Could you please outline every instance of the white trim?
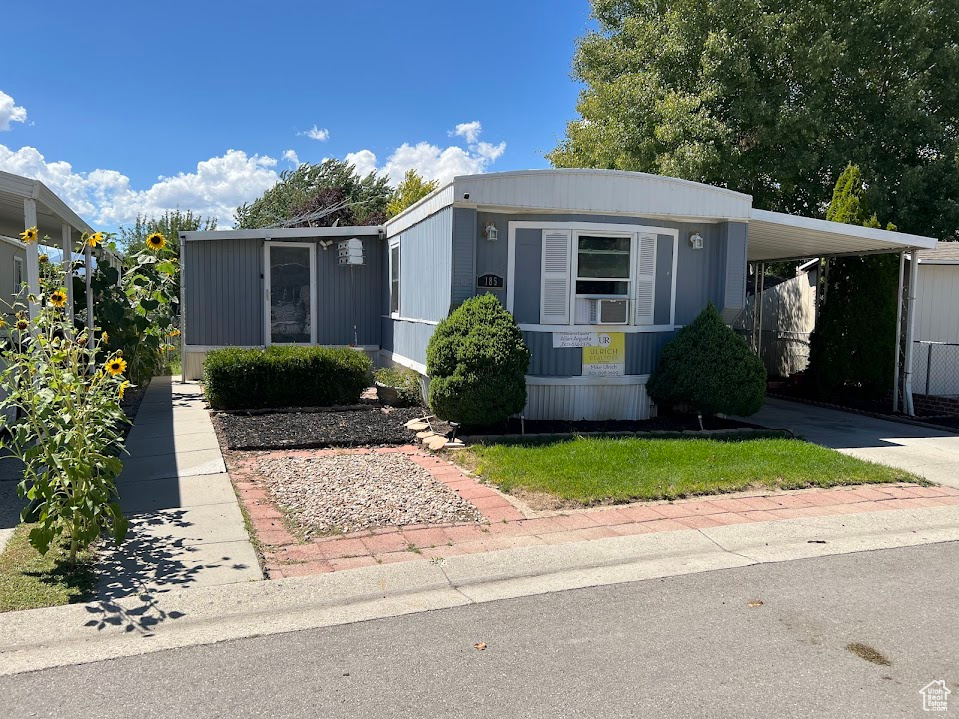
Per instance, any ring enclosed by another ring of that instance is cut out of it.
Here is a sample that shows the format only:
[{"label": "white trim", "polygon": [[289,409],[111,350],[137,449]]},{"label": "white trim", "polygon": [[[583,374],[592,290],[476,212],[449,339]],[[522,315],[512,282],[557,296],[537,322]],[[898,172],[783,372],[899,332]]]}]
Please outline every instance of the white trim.
[{"label": "white trim", "polygon": [[634,219],[665,221],[688,224],[718,224],[730,222],[748,223],[749,216],[737,217],[725,217],[663,214],[633,210],[623,211],[587,210],[572,208],[552,208],[521,206],[493,205],[476,205],[471,203],[453,202],[452,207],[465,207],[475,209],[480,213],[493,214],[522,215],[593,215],[605,217],[624,217]]},{"label": "white trim", "polygon": [[[516,229],[569,229],[574,236],[578,231],[587,232],[605,232],[622,235],[632,233],[636,236],[643,232],[673,236],[671,295],[670,300],[670,325],[649,325],[645,326],[625,325],[604,331],[643,331],[647,332],[672,331],[675,327],[679,246],[679,230],[662,227],[613,223],[591,223],[587,221],[565,222],[519,221],[510,221],[508,225],[507,240],[507,277],[506,308],[511,314],[514,309],[514,289],[516,270],[515,250],[516,248]],[[587,325],[573,325],[575,307],[570,306],[570,325],[559,326],[532,324],[521,324],[520,329],[533,328],[527,331],[557,331],[562,327],[574,326],[581,327]],[[575,288],[571,256],[570,264],[571,278],[571,293]]]},{"label": "white trim", "polygon": [[397,364],[414,370],[418,372],[422,375],[426,376],[426,365],[423,364],[411,359],[384,349],[380,349],[379,353],[383,357]]},{"label": "white trim", "polygon": [[653,333],[664,332],[671,332],[683,326],[673,324],[665,325],[550,325],[519,323],[518,325],[521,331],[536,332],[570,332],[576,327],[575,331],[593,332]]},{"label": "white trim", "polygon": [[923,259],[921,256],[918,260],[918,265],[940,265],[942,266],[959,265],[959,259]]},{"label": "white trim", "polygon": [[386,237],[393,237],[453,204],[454,200],[454,179],[444,184],[429,194],[386,222],[384,227]]},{"label": "white trim", "polygon": [[385,314],[380,317],[386,319],[391,319],[395,321],[422,324],[434,326],[438,325],[440,321],[404,317],[397,315],[387,315]]},{"label": "white trim", "polygon": [[291,239],[304,239],[321,237],[358,236],[383,236],[384,231],[382,226],[339,226],[335,227],[275,228],[201,231],[180,232],[180,241],[194,241],[240,239],[278,240]]},{"label": "white trim", "polygon": [[[400,319],[402,307],[401,301],[402,295],[402,250],[399,238],[390,240],[388,247],[388,284],[389,314],[390,318],[395,319]],[[393,301],[393,250],[397,249],[397,286],[396,311],[392,311]]]},{"label": "white trim", "polygon": [[19,249],[24,249],[28,246],[21,241],[11,237],[4,235],[0,235],[0,241],[14,246]]},{"label": "white trim", "polygon": [[526,384],[538,386],[565,386],[580,385],[584,386],[635,385],[646,385],[651,375],[645,374],[643,375],[626,375],[614,377],[567,376],[563,377],[545,376],[526,376]]},{"label": "white trim", "polygon": [[281,343],[288,346],[305,345],[317,345],[317,282],[316,243],[280,242],[264,241],[264,284],[265,290],[264,303],[264,340],[266,345],[281,344],[272,342],[270,321],[271,313],[271,283],[270,260],[270,248],[275,246],[282,247],[303,247],[309,249],[310,275],[310,343]]}]

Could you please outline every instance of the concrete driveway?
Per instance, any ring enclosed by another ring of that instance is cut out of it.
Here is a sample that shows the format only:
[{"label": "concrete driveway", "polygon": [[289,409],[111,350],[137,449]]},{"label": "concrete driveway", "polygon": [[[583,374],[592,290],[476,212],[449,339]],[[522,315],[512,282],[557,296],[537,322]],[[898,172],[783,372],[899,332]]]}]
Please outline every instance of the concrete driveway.
[{"label": "concrete driveway", "polygon": [[768,398],[762,409],[746,421],[772,428],[786,428],[809,441],[838,450],[859,458],[909,470],[929,480],[953,487],[959,487],[959,435],[908,424],[872,418],[867,416],[772,398]]}]

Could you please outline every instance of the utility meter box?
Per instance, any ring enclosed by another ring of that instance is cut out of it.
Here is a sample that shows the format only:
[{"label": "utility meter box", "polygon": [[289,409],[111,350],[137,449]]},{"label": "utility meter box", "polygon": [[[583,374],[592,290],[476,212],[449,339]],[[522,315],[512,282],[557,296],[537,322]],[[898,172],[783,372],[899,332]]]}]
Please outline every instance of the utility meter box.
[{"label": "utility meter box", "polygon": [[338,242],[337,246],[338,252],[338,263],[341,265],[364,265],[364,248],[362,240],[355,238],[350,239]]}]

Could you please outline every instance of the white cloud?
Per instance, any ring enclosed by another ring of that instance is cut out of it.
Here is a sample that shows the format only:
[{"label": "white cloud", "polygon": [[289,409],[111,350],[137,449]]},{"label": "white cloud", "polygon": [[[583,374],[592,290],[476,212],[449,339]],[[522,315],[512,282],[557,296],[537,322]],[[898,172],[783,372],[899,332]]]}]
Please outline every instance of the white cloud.
[{"label": "white cloud", "polygon": [[288,149],[283,152],[282,157],[285,161],[286,160],[291,163],[294,167],[298,167],[301,163],[296,152],[292,149]]},{"label": "white cloud", "polygon": [[443,148],[427,142],[421,142],[414,144],[404,143],[393,151],[383,165],[379,165],[376,155],[369,149],[347,154],[345,159],[356,166],[358,173],[365,174],[374,170],[387,174],[393,184],[401,180],[407,170],[414,169],[427,179],[436,179],[443,183],[458,175],[479,174],[487,171],[489,165],[502,156],[506,149],[506,141],[495,145],[478,139],[482,129],[479,121],[457,124],[450,136],[464,137],[467,141],[467,148],[454,145]]},{"label": "white cloud", "polygon": [[478,121],[457,124],[454,130],[449,132],[450,136],[458,136],[463,137],[471,144],[476,142],[482,130],[482,124]]},{"label": "white cloud", "polygon": [[0,90],[0,131],[6,131],[11,130],[11,123],[14,122],[24,123],[27,118],[27,111],[25,107],[17,106],[13,98]]},{"label": "white cloud", "polygon": [[321,142],[329,139],[330,135],[329,130],[324,128],[319,128],[314,124],[312,128],[304,132],[296,133],[299,135],[304,135],[310,138]]},{"label": "white cloud", "polygon": [[48,162],[36,148],[27,146],[14,151],[0,143],[0,170],[41,180],[92,225],[107,228],[133,222],[137,213],[158,214],[169,209],[189,209],[209,217],[217,216],[224,227],[232,224],[233,212],[238,205],[256,198],[277,181],[276,161],[273,157],[257,155],[248,156],[245,152],[231,149],[224,154],[197,163],[195,171],[168,177],[159,177],[153,185],[143,190],[133,188],[129,177],[115,170],[97,169],[87,173],[75,172],[69,162],[61,161]]}]

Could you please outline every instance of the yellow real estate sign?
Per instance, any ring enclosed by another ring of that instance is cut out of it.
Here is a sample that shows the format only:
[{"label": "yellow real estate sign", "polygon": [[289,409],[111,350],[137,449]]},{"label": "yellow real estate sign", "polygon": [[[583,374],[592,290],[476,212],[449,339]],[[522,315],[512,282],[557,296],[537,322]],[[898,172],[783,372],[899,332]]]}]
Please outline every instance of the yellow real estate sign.
[{"label": "yellow real estate sign", "polygon": [[602,377],[621,376],[625,375],[625,334],[621,332],[599,332],[596,344],[583,347],[582,352],[582,376]]}]

